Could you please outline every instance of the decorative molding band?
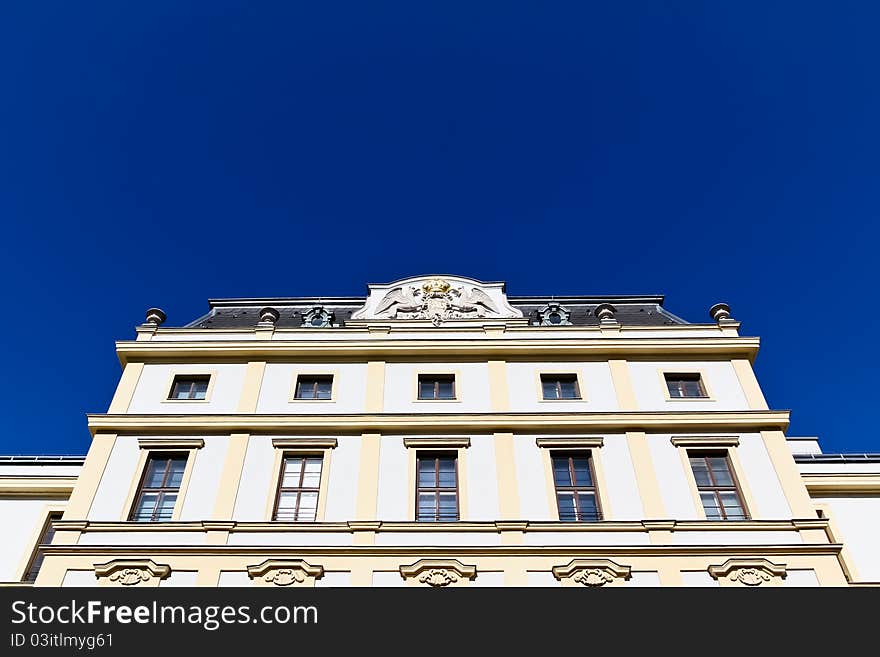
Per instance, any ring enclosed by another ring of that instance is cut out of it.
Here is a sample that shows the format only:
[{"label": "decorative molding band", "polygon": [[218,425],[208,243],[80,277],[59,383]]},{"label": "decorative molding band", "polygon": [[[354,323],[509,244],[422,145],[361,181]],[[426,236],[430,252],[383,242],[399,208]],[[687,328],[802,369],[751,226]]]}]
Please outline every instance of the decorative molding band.
[{"label": "decorative molding band", "polygon": [[774,578],[786,578],[786,564],[775,564],[764,558],[732,558],[719,565],[713,565],[708,568],[709,574],[716,580],[726,578],[731,582],[736,582],[742,585],[751,587],[758,586],[769,582]]},{"label": "decorative molding band", "polygon": [[200,438],[138,438],[138,444],[140,449],[154,450],[159,449],[179,450],[200,449],[204,447],[204,440]]},{"label": "decorative molding band", "polygon": [[100,564],[96,564],[94,568],[95,575],[99,580],[104,579],[123,586],[131,586],[149,582],[154,579],[161,580],[168,576],[171,571],[170,566],[156,564],[152,559],[117,559]]},{"label": "decorative molding band", "polygon": [[66,497],[70,495],[77,481],[78,476],[30,476],[2,475],[0,479],[0,494],[7,496],[24,496],[43,495],[51,497]]},{"label": "decorative molding band", "polygon": [[447,432],[451,430],[474,432],[514,431],[521,432],[568,430],[592,432],[657,431],[683,430],[692,431],[730,431],[785,430],[789,423],[789,411],[714,411],[701,410],[697,411],[535,413],[464,413],[430,414],[393,413],[379,414],[294,414],[272,415],[250,414],[175,415],[88,414],[89,429],[93,433],[172,433],[189,432],[222,433],[246,432],[250,433],[332,431],[349,433],[378,432]]},{"label": "decorative molding band", "polygon": [[404,579],[415,579],[420,583],[433,587],[443,587],[457,583],[462,579],[471,580],[475,578],[477,572],[475,566],[466,566],[456,559],[421,559],[412,564],[400,567],[399,572]]},{"label": "decorative molding band", "polygon": [[574,559],[564,566],[556,566],[552,568],[552,573],[557,580],[567,580],[591,588],[599,587],[612,583],[617,579],[626,580],[631,577],[631,568],[617,563],[608,559]]},{"label": "decorative molding band", "polygon": [[537,446],[541,448],[562,449],[578,449],[601,448],[604,443],[603,437],[571,437],[549,438],[542,438],[538,437],[536,441]]},{"label": "decorative molding band", "polygon": [[306,585],[311,584],[317,579],[323,576],[324,570],[322,566],[312,565],[301,559],[268,559],[258,564],[247,567],[248,576],[252,579],[277,586]]},{"label": "decorative molding band", "polygon": [[809,492],[814,493],[880,493],[880,473],[821,473],[801,472],[801,476]]},{"label": "decorative molding band", "polygon": [[692,448],[718,448],[737,447],[739,444],[739,436],[673,436],[671,439],[672,444],[677,447]]},{"label": "decorative molding band", "polygon": [[453,449],[466,448],[470,447],[470,437],[414,437],[404,439],[404,444],[406,448],[422,449]]},{"label": "decorative molding band", "polygon": [[285,449],[332,449],[337,447],[337,438],[273,438],[272,443],[274,448]]},{"label": "decorative molding band", "polygon": [[551,356],[612,355],[640,356],[655,355],[684,355],[746,358],[753,362],[759,347],[759,338],[727,336],[718,337],[658,338],[613,337],[589,338],[521,338],[493,339],[485,335],[481,324],[475,329],[485,337],[472,339],[421,339],[403,340],[383,339],[379,333],[375,339],[293,340],[248,340],[162,341],[152,340],[120,341],[116,343],[117,355],[123,365],[130,361],[148,362],[157,360],[202,359],[206,361],[239,360],[281,360],[299,357],[343,358],[408,357],[416,356],[496,359],[505,356],[528,356],[542,358]]}]

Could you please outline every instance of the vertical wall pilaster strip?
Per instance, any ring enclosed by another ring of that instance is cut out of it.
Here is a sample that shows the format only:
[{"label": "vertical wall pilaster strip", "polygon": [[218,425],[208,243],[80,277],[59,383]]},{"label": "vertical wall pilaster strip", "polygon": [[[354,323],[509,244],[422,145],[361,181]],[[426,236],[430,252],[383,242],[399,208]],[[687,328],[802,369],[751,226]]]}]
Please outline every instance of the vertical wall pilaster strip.
[{"label": "vertical wall pilaster strip", "polygon": [[765,446],[778,477],[788,503],[795,518],[815,518],[816,514],[814,504],[810,498],[803,480],[782,431],[762,431],[761,435]]},{"label": "vertical wall pilaster strip", "polygon": [[219,488],[213,512],[212,519],[219,520],[232,520],[235,504],[240,486],[244,463],[250,435],[246,433],[237,433],[230,436],[223,465]]},{"label": "vertical wall pilaster strip", "polygon": [[489,378],[491,410],[495,412],[503,412],[509,410],[509,396],[507,376],[507,365],[505,361],[488,361],[488,372]]},{"label": "vertical wall pilaster strip", "polygon": [[138,362],[130,362],[125,365],[120,380],[109,407],[108,412],[112,414],[126,413],[128,409],[136,387],[144,367],[144,363]]},{"label": "vertical wall pilaster strip", "polygon": [[260,391],[262,384],[266,363],[265,361],[254,361],[247,364],[242,391],[237,409],[237,413],[252,413],[256,412]]},{"label": "vertical wall pilaster strip", "polygon": [[367,366],[366,397],[366,413],[381,413],[384,409],[385,364],[385,361],[368,361]]},{"label": "vertical wall pilaster strip", "polygon": [[360,460],[358,470],[357,493],[355,515],[355,520],[377,520],[377,511],[381,436],[377,433],[366,433],[361,436]]},{"label": "vertical wall pilaster strip", "polygon": [[731,361],[737,377],[743,390],[747,402],[750,409],[761,410],[766,410],[769,408],[758,382],[750,362],[746,359],[735,359]]},{"label": "vertical wall pilaster strip", "polygon": [[637,410],[638,406],[631,380],[627,361],[623,360],[609,360],[609,364],[613,383],[616,393],[619,406],[621,410]]},{"label": "vertical wall pilaster strip", "polygon": [[633,465],[636,481],[642,504],[645,519],[661,519],[666,518],[666,512],[647,442],[647,438],[645,432],[626,432],[627,445]]},{"label": "vertical wall pilaster strip", "polygon": [[510,433],[494,433],[494,441],[500,520],[514,520],[520,518],[520,504],[514,452],[514,435]]},{"label": "vertical wall pilaster strip", "polygon": [[87,518],[109,458],[116,440],[116,434],[103,434],[99,433],[94,436],[86,458],[68,502],[63,516],[63,520],[83,520]]}]

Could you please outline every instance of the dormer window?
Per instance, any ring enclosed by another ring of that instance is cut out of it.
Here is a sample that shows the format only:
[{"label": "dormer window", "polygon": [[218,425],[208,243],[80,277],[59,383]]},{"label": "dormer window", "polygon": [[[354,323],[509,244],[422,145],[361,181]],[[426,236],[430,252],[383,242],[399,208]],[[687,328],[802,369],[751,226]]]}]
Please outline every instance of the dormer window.
[{"label": "dormer window", "polygon": [[570,316],[572,311],[556,303],[551,303],[538,310],[538,315],[539,325],[546,326],[550,326],[571,325]]},{"label": "dormer window", "polygon": [[317,306],[302,314],[302,326],[310,328],[320,328],[330,326],[332,321],[332,314],[323,307]]}]

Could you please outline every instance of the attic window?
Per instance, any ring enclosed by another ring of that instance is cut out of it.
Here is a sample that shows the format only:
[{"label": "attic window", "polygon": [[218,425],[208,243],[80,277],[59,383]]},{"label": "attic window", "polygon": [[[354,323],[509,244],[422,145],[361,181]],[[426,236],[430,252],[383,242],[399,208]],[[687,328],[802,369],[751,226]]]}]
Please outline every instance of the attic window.
[{"label": "attic window", "polygon": [[570,310],[558,304],[552,303],[538,310],[539,324],[543,326],[550,326],[571,325],[570,318]]}]

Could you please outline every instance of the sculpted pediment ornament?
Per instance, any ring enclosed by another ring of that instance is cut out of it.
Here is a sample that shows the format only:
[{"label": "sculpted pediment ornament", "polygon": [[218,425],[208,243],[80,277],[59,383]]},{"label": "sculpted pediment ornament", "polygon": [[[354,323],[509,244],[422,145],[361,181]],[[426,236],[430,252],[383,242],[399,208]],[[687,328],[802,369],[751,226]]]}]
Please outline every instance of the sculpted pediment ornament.
[{"label": "sculpted pediment ornament", "polygon": [[476,566],[467,566],[455,559],[423,559],[407,566],[400,566],[399,571],[401,576],[408,580],[433,587],[444,587],[461,583],[465,580],[472,580],[476,575]]},{"label": "sculpted pediment ornament", "polygon": [[596,588],[624,581],[630,578],[632,569],[628,566],[623,566],[607,559],[575,559],[564,566],[557,566],[552,569],[554,577],[565,585],[579,585],[591,588]]},{"label": "sculpted pediment ornament", "polygon": [[508,303],[503,283],[485,283],[471,279],[449,276],[427,276],[407,279],[386,285],[369,285],[370,293],[364,306],[352,314],[352,320],[388,319],[407,320],[430,320],[436,327],[447,320],[490,318],[522,318],[522,313]]},{"label": "sculpted pediment ornament", "polygon": [[99,581],[103,581],[122,586],[157,585],[159,580],[163,579],[169,575],[172,569],[167,565],[160,565],[149,559],[140,559],[136,560],[115,560],[95,565],[94,572]]},{"label": "sculpted pediment ornament", "polygon": [[729,559],[724,564],[709,566],[708,573],[720,583],[724,583],[728,585],[754,587],[777,584],[786,577],[786,566],[782,564],[775,564],[766,559],[760,558],[752,559]]},{"label": "sculpted pediment ornament", "polygon": [[324,567],[309,564],[303,560],[295,559],[268,559],[259,564],[247,567],[248,576],[259,585],[266,586],[291,586],[304,585],[309,586],[314,584],[314,580],[323,576]]}]

